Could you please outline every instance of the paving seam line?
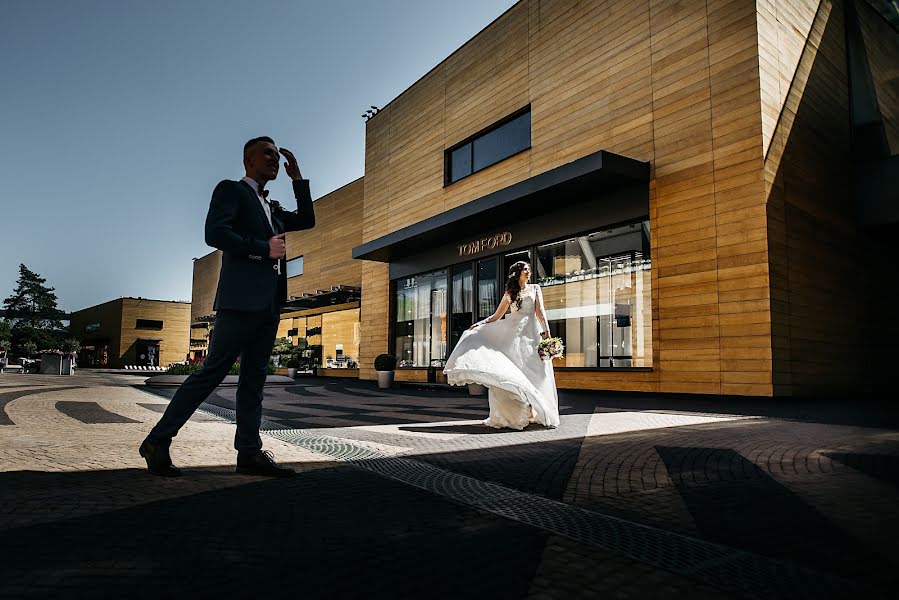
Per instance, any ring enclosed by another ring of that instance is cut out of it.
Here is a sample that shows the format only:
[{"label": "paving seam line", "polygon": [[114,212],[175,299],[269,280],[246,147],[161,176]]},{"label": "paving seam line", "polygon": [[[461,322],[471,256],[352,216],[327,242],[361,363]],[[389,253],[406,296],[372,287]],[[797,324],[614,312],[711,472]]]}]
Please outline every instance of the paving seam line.
[{"label": "paving seam line", "polygon": [[[274,438],[467,506],[496,515],[667,571],[694,579],[717,588],[760,598],[820,598],[860,591],[859,582],[853,582],[792,563],[771,558],[575,506],[447,470],[407,456],[391,456],[374,449],[358,445],[349,440],[317,433],[313,430],[291,428],[263,419],[260,432]],[[235,411],[204,402],[198,410],[224,421],[235,423]]]}]

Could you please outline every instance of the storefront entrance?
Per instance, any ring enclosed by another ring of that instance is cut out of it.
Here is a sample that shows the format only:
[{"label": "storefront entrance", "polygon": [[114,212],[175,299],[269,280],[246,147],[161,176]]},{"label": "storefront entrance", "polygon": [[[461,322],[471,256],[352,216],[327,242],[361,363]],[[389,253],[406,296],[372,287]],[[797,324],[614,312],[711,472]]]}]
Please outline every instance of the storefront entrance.
[{"label": "storefront entrance", "polygon": [[160,347],[158,341],[152,341],[138,340],[135,345],[136,353],[136,366],[150,366],[154,367],[159,366]]},{"label": "storefront entrance", "polygon": [[612,368],[650,367],[652,363],[650,250],[648,221],[635,223],[583,234],[478,259],[395,281],[396,313],[394,341],[400,367],[441,367],[461,336],[473,322],[493,315],[503,294],[508,269],[522,259],[533,266],[533,282],[541,284],[551,333],[564,339],[567,348],[565,357],[556,361],[556,367],[607,369]]}]

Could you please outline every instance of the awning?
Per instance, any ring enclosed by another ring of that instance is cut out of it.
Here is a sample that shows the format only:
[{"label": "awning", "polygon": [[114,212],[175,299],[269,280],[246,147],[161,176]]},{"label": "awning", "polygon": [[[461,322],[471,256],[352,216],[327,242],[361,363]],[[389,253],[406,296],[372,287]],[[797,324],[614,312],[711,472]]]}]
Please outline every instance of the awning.
[{"label": "awning", "polygon": [[305,293],[301,296],[297,297],[291,296],[281,309],[282,314],[301,310],[306,310],[320,308],[353,302],[357,302],[361,300],[361,289],[354,286],[339,285],[331,287],[329,290],[317,290],[313,293]]},{"label": "awning", "polygon": [[150,342],[162,342],[164,338],[137,337],[137,341]]},{"label": "awning", "polygon": [[583,200],[586,195],[600,198],[602,194],[626,186],[649,182],[651,164],[604,151],[600,151],[528,179],[354,248],[351,253],[354,259],[388,262],[458,239],[460,232],[485,230],[508,223],[511,214],[532,215],[555,211]]}]

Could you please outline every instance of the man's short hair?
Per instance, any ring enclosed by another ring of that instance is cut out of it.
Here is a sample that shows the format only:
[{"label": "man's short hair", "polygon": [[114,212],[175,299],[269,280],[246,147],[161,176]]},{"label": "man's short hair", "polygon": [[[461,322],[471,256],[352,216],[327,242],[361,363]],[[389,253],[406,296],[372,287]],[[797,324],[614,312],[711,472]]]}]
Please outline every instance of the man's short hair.
[{"label": "man's short hair", "polygon": [[246,156],[248,150],[256,144],[260,142],[267,142],[275,144],[274,140],[267,136],[262,136],[248,140],[244,146],[244,155]]}]

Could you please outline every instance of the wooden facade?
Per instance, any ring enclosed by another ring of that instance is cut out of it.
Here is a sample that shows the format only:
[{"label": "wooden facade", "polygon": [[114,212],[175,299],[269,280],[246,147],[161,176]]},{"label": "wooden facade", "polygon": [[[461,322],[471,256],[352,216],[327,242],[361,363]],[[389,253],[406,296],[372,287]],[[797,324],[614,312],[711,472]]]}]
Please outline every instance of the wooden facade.
[{"label": "wooden facade", "polygon": [[[839,359],[862,351],[858,337],[832,325],[852,307],[849,271],[862,260],[857,251],[841,252],[859,238],[851,219],[851,170],[841,163],[850,147],[845,115],[848,100],[842,2],[826,0],[595,0],[522,0],[371,118],[367,123],[362,236],[363,244],[600,150],[650,163],[652,371],[556,370],[559,387],[758,396],[809,393],[831,384],[847,385],[859,376],[858,365]],[[450,185],[444,185],[444,151],[527,105],[532,110],[531,148]],[[389,349],[391,292],[386,263],[362,263],[362,378],[373,379],[373,357]],[[832,262],[833,270],[814,268]]]},{"label": "wooden facade", "polygon": [[217,250],[197,259],[194,259],[193,268],[190,331],[190,347],[191,357],[198,357],[205,356],[208,348],[211,319],[214,314],[214,302],[222,260],[222,252]]},{"label": "wooden facade", "polygon": [[299,296],[303,293],[314,293],[317,289],[328,290],[333,286],[340,285],[361,287],[361,274],[359,264],[353,261],[351,255],[352,248],[362,242],[362,229],[363,177],[352,182],[317,199],[314,204],[316,227],[310,230],[290,233],[286,238],[288,259],[304,256],[304,274],[288,279],[288,296]]},{"label": "wooden facade", "polygon": [[184,360],[188,352],[189,328],[191,309],[191,303],[155,300],[139,298],[122,298],[71,313],[70,333],[84,345],[103,345],[107,348],[109,368],[121,368],[127,365],[137,365],[142,362],[139,356],[140,348],[148,346],[156,346],[154,361],[156,365],[164,366]]}]

